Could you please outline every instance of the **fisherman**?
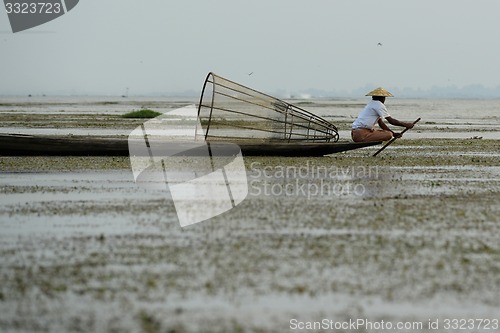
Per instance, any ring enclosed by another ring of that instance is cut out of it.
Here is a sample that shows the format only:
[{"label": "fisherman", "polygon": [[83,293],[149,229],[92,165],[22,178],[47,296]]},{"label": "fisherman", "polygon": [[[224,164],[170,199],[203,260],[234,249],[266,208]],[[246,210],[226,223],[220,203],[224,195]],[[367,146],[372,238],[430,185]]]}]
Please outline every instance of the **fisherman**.
[{"label": "fisherman", "polygon": [[[393,137],[397,138],[401,137],[401,133],[397,133],[393,131],[384,123],[383,119],[386,119],[390,124],[411,129],[414,125],[411,123],[400,121],[390,116],[385,106],[385,97],[394,97],[391,93],[380,87],[370,92],[365,96],[372,96],[372,100],[366,105],[364,109],[359,115],[357,119],[353,122],[352,127],[351,135],[354,142],[363,142],[384,141],[389,140]],[[381,129],[377,130],[374,129],[376,122]]]}]

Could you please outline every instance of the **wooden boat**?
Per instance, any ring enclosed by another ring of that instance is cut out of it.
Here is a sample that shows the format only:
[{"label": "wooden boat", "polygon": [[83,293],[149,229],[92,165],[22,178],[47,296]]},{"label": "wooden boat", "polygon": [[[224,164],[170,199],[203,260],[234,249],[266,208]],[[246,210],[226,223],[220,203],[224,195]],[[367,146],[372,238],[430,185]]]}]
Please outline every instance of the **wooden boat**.
[{"label": "wooden boat", "polygon": [[91,137],[83,136],[56,136],[34,135],[12,134],[0,134],[0,155],[7,156],[34,156],[38,155],[55,156],[72,155],[76,156],[87,155],[91,156],[106,155],[115,156],[128,155],[128,147],[126,139],[116,138]]},{"label": "wooden boat", "polygon": [[[179,155],[183,156],[226,155],[236,155],[241,151],[243,155],[278,156],[321,156],[380,144],[382,142],[357,143],[346,141],[339,141],[339,135],[336,126],[330,122],[297,106],[226,79],[210,72],[205,80],[197,110],[197,122],[191,141],[176,141],[167,137],[168,131],[160,116],[146,122],[137,128],[126,138],[75,136],[39,136],[12,134],[0,134],[0,155],[64,155],[165,156]],[[153,127],[156,131],[148,132]]]},{"label": "wooden boat", "polygon": [[[53,156],[100,156],[104,155],[113,156],[130,156],[129,145],[134,143],[125,138],[114,138],[79,136],[53,136],[9,134],[0,134],[0,156],[34,156],[38,155]],[[235,143],[216,141],[212,142],[208,141],[206,146],[201,142],[169,141],[156,141],[148,144],[163,145],[165,155],[172,149],[184,151],[175,155],[196,156],[206,154],[207,145],[212,151],[220,151],[229,145],[239,147],[243,155],[248,156],[321,156],[356,149],[380,144],[381,142],[362,143],[346,142],[257,142],[246,141]],[[228,150],[228,154],[236,154],[234,150]],[[136,141],[139,146],[144,143]]]},{"label": "wooden boat", "polygon": [[[248,142],[238,144],[244,156],[297,156],[295,157],[321,156],[357,149],[380,144],[382,142],[358,143],[345,141],[343,142],[326,142],[322,143],[306,142],[278,143],[252,144]],[[217,144],[215,141],[209,144],[212,145]]]}]

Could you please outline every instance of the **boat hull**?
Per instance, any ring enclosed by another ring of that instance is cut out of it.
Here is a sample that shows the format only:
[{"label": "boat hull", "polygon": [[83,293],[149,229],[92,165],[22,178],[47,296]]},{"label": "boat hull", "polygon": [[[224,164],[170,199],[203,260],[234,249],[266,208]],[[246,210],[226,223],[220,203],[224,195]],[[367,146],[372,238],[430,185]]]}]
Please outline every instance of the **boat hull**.
[{"label": "boat hull", "polygon": [[[7,156],[122,156],[130,155],[129,144],[145,145],[142,141],[131,142],[124,138],[114,138],[67,136],[38,136],[9,134],[0,136],[0,155]],[[210,150],[224,151],[225,146],[239,147],[243,155],[248,156],[320,156],[367,147],[380,144],[382,142],[356,143],[347,141],[330,143],[294,142],[243,142],[233,143],[215,141],[217,142],[206,142]],[[207,151],[205,143],[195,142],[181,142],[153,141],[148,143],[163,146],[162,153],[169,154],[169,147],[175,150],[174,155],[196,156],[205,155]],[[228,149],[226,154],[233,155],[240,151],[233,149]]]}]

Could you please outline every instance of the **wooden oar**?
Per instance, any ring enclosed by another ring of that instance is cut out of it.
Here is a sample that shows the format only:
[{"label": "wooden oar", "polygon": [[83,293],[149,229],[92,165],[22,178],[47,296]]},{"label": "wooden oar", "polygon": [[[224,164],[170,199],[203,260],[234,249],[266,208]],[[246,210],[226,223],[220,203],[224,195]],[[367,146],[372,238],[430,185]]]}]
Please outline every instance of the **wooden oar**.
[{"label": "wooden oar", "polygon": [[[373,154],[374,158],[376,156],[388,146],[394,142],[397,138],[395,137],[389,141],[375,153]],[[405,133],[410,128],[407,128],[400,133],[401,135]],[[413,122],[414,125],[422,119],[420,118],[419,118]]]}]

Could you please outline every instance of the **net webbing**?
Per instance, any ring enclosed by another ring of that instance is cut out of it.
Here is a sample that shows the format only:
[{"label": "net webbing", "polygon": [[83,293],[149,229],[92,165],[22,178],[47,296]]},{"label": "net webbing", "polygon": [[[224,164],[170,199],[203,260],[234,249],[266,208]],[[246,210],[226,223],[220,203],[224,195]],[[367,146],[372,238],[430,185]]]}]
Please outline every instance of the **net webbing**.
[{"label": "net webbing", "polygon": [[333,124],[316,115],[289,103],[257,91],[211,73],[209,73],[204,85],[198,108],[198,114],[201,126],[197,131],[197,136],[202,136],[207,140],[223,140],[227,141],[250,140],[294,142],[337,142],[339,137],[337,129]]}]

